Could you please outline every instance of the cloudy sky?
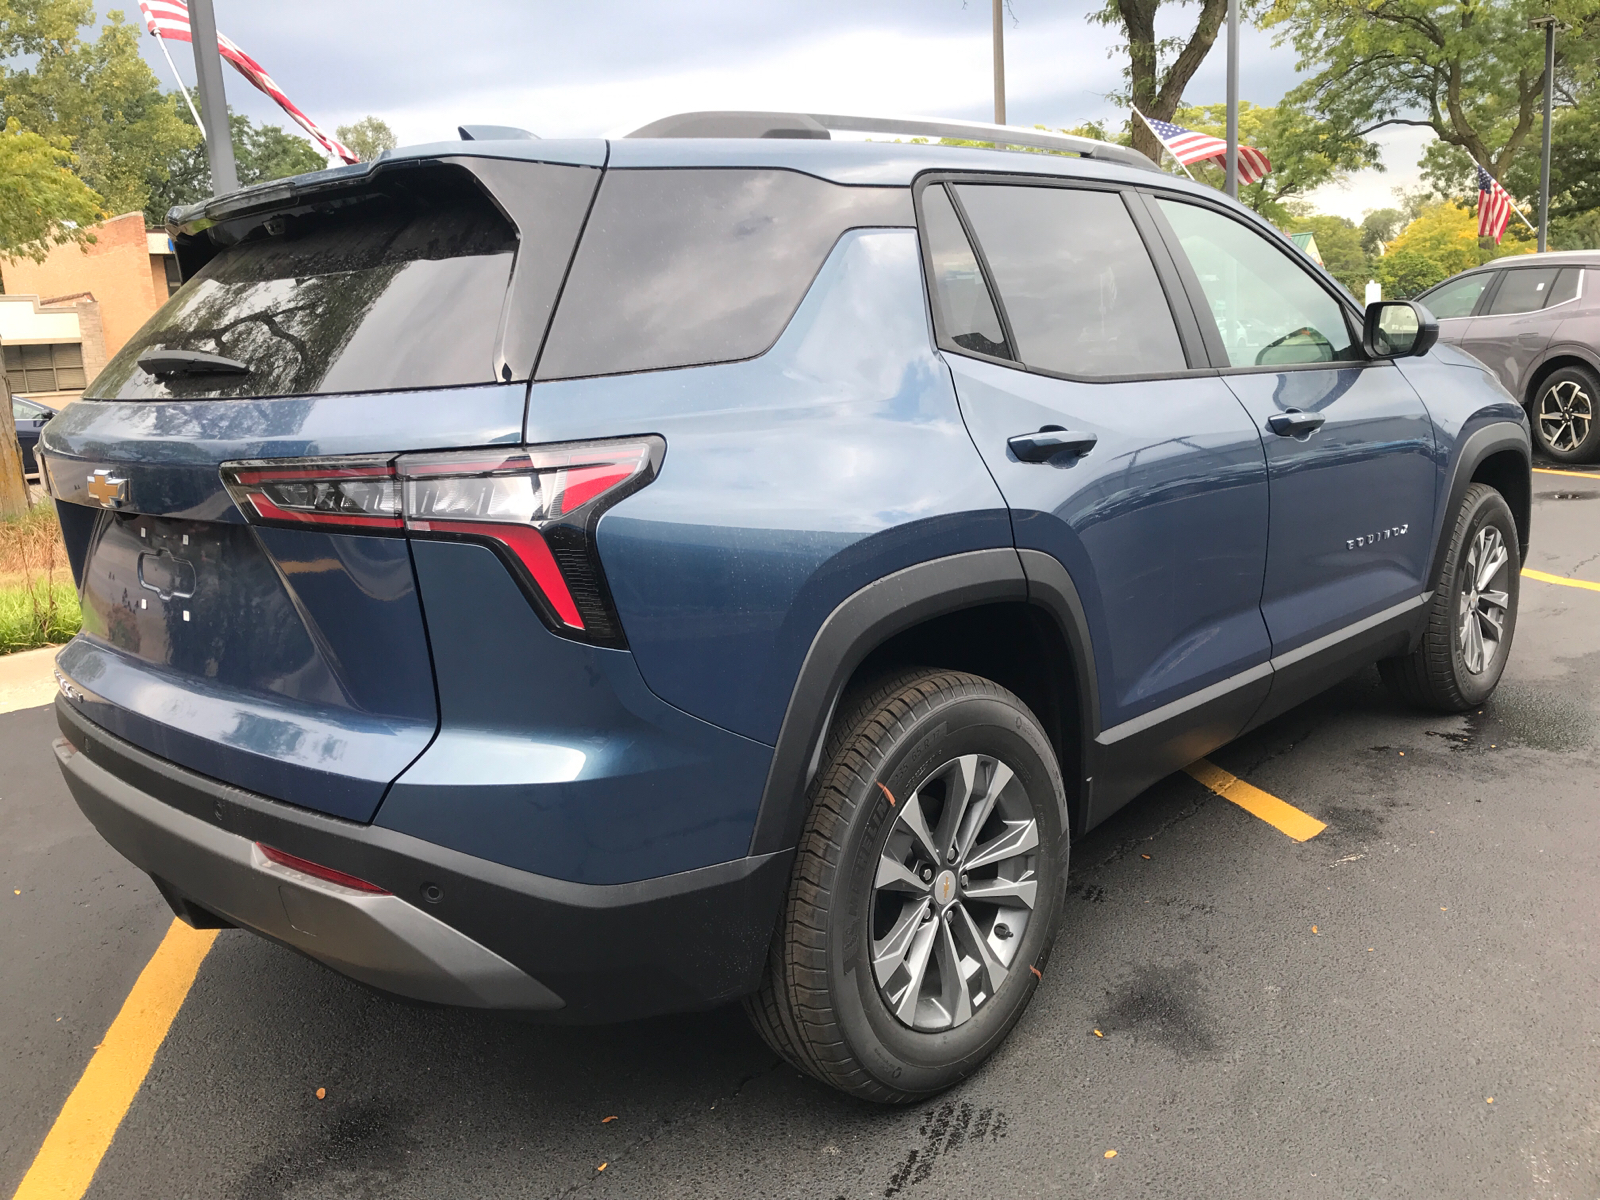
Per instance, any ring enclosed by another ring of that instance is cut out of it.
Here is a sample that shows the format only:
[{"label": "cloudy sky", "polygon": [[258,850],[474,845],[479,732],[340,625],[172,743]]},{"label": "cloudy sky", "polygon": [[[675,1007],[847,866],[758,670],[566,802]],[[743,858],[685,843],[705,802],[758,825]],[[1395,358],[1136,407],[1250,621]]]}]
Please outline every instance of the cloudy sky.
[{"label": "cloudy sky", "polygon": [[[290,97],[327,131],[372,112],[388,121],[403,143],[450,139],[459,123],[515,124],[548,137],[618,134],[672,112],[709,108],[779,109],[992,118],[989,0],[768,0],[733,4],[732,0],[592,0],[585,4],[491,0],[327,4],[293,0],[267,5],[239,0],[214,0],[219,28],[264,65]],[[1122,115],[1105,97],[1120,84],[1113,31],[1085,21],[1086,1],[1013,0],[1006,30],[1008,118],[1012,124],[1062,126]],[[1392,188],[1415,185],[1422,136],[1406,129],[1385,142],[1386,173],[1369,172],[1313,197],[1319,209],[1358,219],[1367,210],[1392,204]],[[1256,103],[1272,104],[1295,82],[1294,55],[1262,33],[1246,28],[1241,51],[1241,96]],[[274,104],[225,67],[229,101],[254,119],[289,124]],[[1224,99],[1224,53],[1220,42],[1186,92],[1192,104]],[[143,38],[146,58],[165,83],[173,76],[154,38]],[[190,48],[175,42],[169,48],[186,85],[194,80]],[[1176,11],[1172,31],[1195,12],[1190,6]],[[119,5],[142,28],[135,0]]]}]

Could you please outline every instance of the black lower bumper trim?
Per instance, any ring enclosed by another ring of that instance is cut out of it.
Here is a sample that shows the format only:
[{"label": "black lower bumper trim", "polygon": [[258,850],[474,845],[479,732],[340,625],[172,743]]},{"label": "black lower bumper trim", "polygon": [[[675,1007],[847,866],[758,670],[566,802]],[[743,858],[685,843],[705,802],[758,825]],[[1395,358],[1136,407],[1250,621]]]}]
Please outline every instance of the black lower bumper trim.
[{"label": "black lower bumper trim", "polygon": [[[661,878],[616,885],[580,884],[539,876],[450,850],[396,831],[345,821],[262,797],[187,770],[115,737],[57,698],[58,724],[73,749],[115,782],[227,834],[274,847],[371,882],[502,958],[563,999],[564,1007],[543,1014],[547,1020],[600,1022],[714,1007],[755,991],[787,884],[792,851],[751,857]],[[143,855],[111,785],[93,788],[69,775],[77,800],[112,845],[138,864]],[[184,893],[183,881],[167,879],[167,885]]]}]

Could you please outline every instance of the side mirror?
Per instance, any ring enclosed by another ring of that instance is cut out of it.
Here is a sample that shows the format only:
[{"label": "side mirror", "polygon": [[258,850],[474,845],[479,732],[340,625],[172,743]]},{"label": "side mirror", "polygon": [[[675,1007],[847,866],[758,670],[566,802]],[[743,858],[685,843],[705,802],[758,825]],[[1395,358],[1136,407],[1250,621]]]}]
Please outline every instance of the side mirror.
[{"label": "side mirror", "polygon": [[1361,344],[1368,357],[1374,359],[1389,359],[1424,355],[1437,343],[1439,328],[1436,318],[1422,305],[1409,301],[1377,301],[1366,307]]}]

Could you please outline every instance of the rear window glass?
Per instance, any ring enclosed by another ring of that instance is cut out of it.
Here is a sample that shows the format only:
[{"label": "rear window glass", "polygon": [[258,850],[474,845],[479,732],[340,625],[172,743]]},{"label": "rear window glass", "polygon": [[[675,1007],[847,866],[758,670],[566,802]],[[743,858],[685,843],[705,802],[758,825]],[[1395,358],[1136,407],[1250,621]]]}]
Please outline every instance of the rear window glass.
[{"label": "rear window glass", "polygon": [[[445,168],[410,171],[329,211],[307,211],[268,220],[206,263],[115,356],[85,395],[100,398],[250,397],[408,388],[492,382],[501,311],[517,246],[516,231],[466,172]],[[247,375],[196,375],[159,380],[138,366],[138,357],[154,348],[205,352],[235,359],[250,369]]]},{"label": "rear window glass", "polygon": [[1491,301],[1486,313],[1494,315],[1507,315],[1536,311],[1543,307],[1557,275],[1556,268],[1539,268],[1535,269],[1513,269],[1505,272],[1503,281]]},{"label": "rear window glass", "polygon": [[589,376],[750,358],[769,349],[788,322],[834,244],[847,228],[913,225],[908,189],[841,186],[792,171],[765,169],[630,169],[607,171],[568,278],[536,375],[541,379]]}]

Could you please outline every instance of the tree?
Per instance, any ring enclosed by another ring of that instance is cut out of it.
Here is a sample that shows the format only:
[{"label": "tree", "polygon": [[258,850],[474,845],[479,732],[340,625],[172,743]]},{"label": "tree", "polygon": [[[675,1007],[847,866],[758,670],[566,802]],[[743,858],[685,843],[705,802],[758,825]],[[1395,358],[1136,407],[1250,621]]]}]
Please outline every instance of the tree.
[{"label": "tree", "polygon": [[1305,215],[1280,222],[1280,227],[1287,233],[1309,232],[1313,234],[1325,268],[1356,297],[1363,297],[1366,282],[1373,277],[1374,266],[1362,246],[1361,229],[1347,218],[1327,215]]},{"label": "tree", "polygon": [[[1184,90],[1212,47],[1226,13],[1227,0],[1201,0],[1194,27],[1186,37],[1156,38],[1157,12],[1166,2],[1170,9],[1183,6],[1184,0],[1104,0],[1104,8],[1089,15],[1090,21],[1120,29],[1127,41],[1119,48],[1126,51],[1130,60],[1125,72],[1129,87],[1123,98],[1146,117],[1171,121],[1182,100]],[[1157,162],[1164,148],[1137,117],[1132,124],[1132,147]],[[1241,0],[1241,12],[1257,12],[1264,0]]]},{"label": "tree", "polygon": [[1406,222],[1405,214],[1397,208],[1385,208],[1366,212],[1361,223],[1361,243],[1363,251],[1370,257],[1377,257],[1384,252],[1386,244],[1391,242]]},{"label": "tree", "polygon": [[368,161],[377,158],[382,151],[396,149],[397,139],[388,125],[378,117],[370,115],[350,125],[339,126],[336,131],[338,140],[354,151],[361,160]]},{"label": "tree", "polygon": [[[326,156],[307,141],[274,125],[254,126],[249,117],[229,111],[239,184],[245,186],[325,168],[328,164]],[[212,194],[209,159],[202,143],[176,153],[168,164],[167,177],[160,186],[153,188],[145,211],[147,222],[154,226],[163,225],[169,208],[200,202]],[[192,126],[192,117],[184,110],[181,118]]]},{"label": "tree", "polygon": [[154,75],[139,55],[136,30],[127,24],[120,12],[111,12],[93,42],[82,36],[98,19],[86,0],[0,0],[0,116],[49,139],[67,139],[76,158],[75,172],[101,199],[106,210],[114,214],[146,208],[151,188],[162,185],[172,156],[197,142],[198,132],[180,117],[175,96],[163,94]]},{"label": "tree", "polygon": [[[1442,142],[1466,152],[1498,179],[1537,128],[1543,85],[1543,34],[1528,28],[1528,18],[1547,12],[1546,0],[1274,0],[1262,23],[1279,28],[1300,54],[1299,70],[1315,73],[1288,95],[1334,123],[1363,135],[1389,125],[1430,127]],[[1555,11],[1574,27],[1558,67],[1558,78],[1574,79],[1587,52],[1586,31],[1595,17],[1596,0],[1555,0]]]},{"label": "tree", "polygon": [[[1286,103],[1268,108],[1241,101],[1239,112],[1240,141],[1264,151],[1273,169],[1262,181],[1240,187],[1239,200],[1281,226],[1290,215],[1290,202],[1321,185],[1340,180],[1356,169],[1381,165],[1377,145],[1329,123],[1315,120],[1303,109]],[[1225,136],[1226,108],[1224,104],[1180,107],[1173,116],[1177,124],[1220,137]],[[1219,159],[1190,167],[1196,177],[1221,189],[1226,175]]]},{"label": "tree", "polygon": [[72,172],[75,161],[64,139],[48,139],[36,133],[24,132],[15,118],[11,118],[0,133],[0,255],[10,258],[26,255],[42,262],[49,248],[70,241],[93,240],[87,228],[103,217],[101,199]]},{"label": "tree", "polygon": [[1533,247],[1528,239],[1509,236],[1500,247],[1482,247],[1477,236],[1477,218],[1470,209],[1456,202],[1445,200],[1426,205],[1421,212],[1394,240],[1376,266],[1376,276],[1389,298],[1409,298],[1459,272],[1499,256],[1529,252]]}]

